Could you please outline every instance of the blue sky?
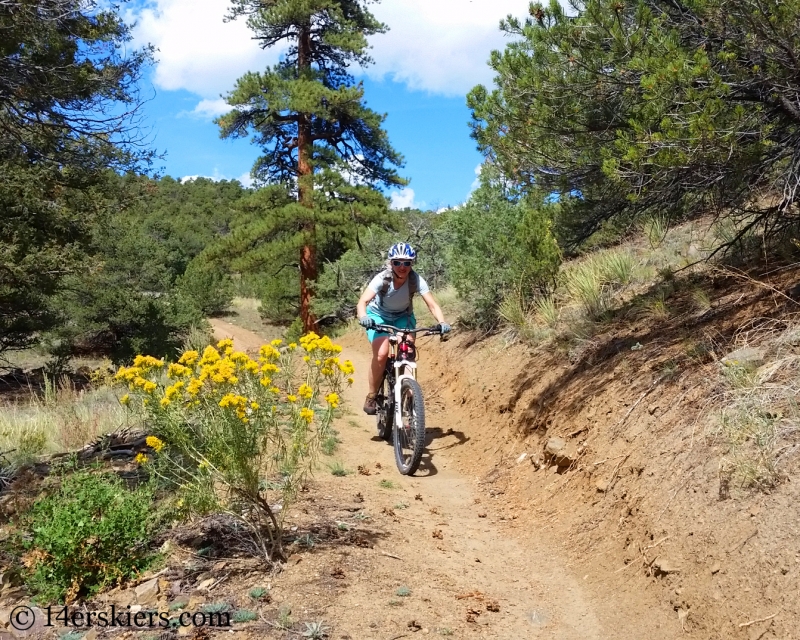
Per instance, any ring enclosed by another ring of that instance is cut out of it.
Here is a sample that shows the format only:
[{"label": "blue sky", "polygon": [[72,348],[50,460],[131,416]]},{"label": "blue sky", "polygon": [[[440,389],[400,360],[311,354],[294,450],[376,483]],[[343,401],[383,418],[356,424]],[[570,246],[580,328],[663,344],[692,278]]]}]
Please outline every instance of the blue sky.
[{"label": "blue sky", "polygon": [[[389,33],[372,38],[374,65],[354,74],[364,80],[367,106],[388,115],[385,125],[393,145],[407,160],[401,175],[412,180],[407,188],[391,193],[394,205],[436,209],[462,203],[473,187],[481,158],[469,133],[465,94],[477,83],[491,84],[492,74],[486,63],[491,49],[502,48],[505,42],[498,28],[499,20],[510,13],[521,16],[527,12],[528,0],[385,0],[371,8],[377,17],[389,25]],[[152,98],[144,108],[154,147],[167,155],[161,163],[164,172],[177,178],[200,176],[248,181],[248,173],[259,150],[246,140],[220,140],[213,118],[227,109],[220,96],[232,88],[235,80],[247,70],[260,70],[277,60],[281,50],[262,51],[255,45],[244,22],[222,23],[228,0],[151,0],[132,9],[127,18],[136,22],[136,43],[150,42],[157,47],[157,62],[144,89]]]}]

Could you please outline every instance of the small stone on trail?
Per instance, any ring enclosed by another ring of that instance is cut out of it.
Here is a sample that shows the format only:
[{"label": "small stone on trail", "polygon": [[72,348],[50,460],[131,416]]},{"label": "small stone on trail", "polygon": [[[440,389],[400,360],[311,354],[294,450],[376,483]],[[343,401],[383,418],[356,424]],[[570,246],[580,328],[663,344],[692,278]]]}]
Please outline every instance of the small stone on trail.
[{"label": "small stone on trail", "polygon": [[609,486],[609,482],[606,480],[601,479],[596,482],[596,488],[598,492],[604,493],[608,490]]},{"label": "small stone on trail", "polygon": [[565,447],[566,443],[564,439],[559,437],[551,437],[547,442],[545,448],[545,454],[553,457],[557,456]]},{"label": "small stone on trail", "polygon": [[719,572],[721,568],[721,566],[719,562],[715,562],[712,566],[710,570],[712,575],[713,575]]},{"label": "small stone on trail", "polygon": [[523,453],[517,458],[516,463],[518,464],[522,463],[527,457],[529,455],[525,452],[526,453]]},{"label": "small stone on trail", "polygon": [[136,600],[139,605],[150,605],[155,604],[159,591],[158,578],[154,578],[139,585],[135,588]]},{"label": "small stone on trail", "polygon": [[680,572],[681,568],[676,562],[668,558],[664,557],[658,557],[653,563],[654,568],[659,572],[666,575],[667,574]]},{"label": "small stone on trail", "polygon": [[577,450],[574,443],[568,445],[564,439],[560,437],[551,437],[546,443],[544,452],[545,460],[552,464],[562,468],[571,466],[577,458]]},{"label": "small stone on trail", "polygon": [[197,584],[196,588],[200,591],[208,589],[215,582],[215,578],[208,578]]},{"label": "small stone on trail", "polygon": [[733,351],[721,359],[721,364],[725,366],[738,366],[755,369],[764,364],[765,358],[765,354],[763,349],[746,347]]}]

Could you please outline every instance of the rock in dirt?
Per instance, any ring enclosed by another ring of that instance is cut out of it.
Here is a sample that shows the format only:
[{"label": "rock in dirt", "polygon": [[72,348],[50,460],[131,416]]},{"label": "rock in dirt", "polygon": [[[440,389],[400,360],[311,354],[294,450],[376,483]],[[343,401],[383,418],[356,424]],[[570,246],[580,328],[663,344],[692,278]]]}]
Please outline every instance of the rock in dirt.
[{"label": "rock in dirt", "polygon": [[653,565],[657,572],[665,575],[680,572],[681,568],[679,564],[673,560],[667,557],[659,557],[654,560]]},{"label": "rock in dirt", "polygon": [[609,482],[606,480],[601,479],[597,481],[595,485],[598,492],[604,493],[608,491],[609,486]]},{"label": "rock in dirt", "polygon": [[546,460],[560,468],[568,467],[572,465],[577,458],[577,451],[575,447],[567,444],[563,438],[559,437],[552,437],[546,442],[544,454]]},{"label": "rock in dirt", "polygon": [[756,369],[765,363],[765,353],[763,349],[751,347],[744,347],[734,351],[722,358],[721,363],[726,366],[739,366],[751,369]]},{"label": "rock in dirt", "polygon": [[559,437],[550,437],[545,446],[545,455],[550,457],[554,457],[560,454],[561,450],[562,452],[566,446],[566,443],[564,439]]},{"label": "rock in dirt", "polygon": [[518,464],[522,463],[527,457],[528,455],[527,453],[523,453],[517,458],[516,463]]},{"label": "rock in dirt", "polygon": [[710,571],[713,576],[721,570],[721,566],[719,562],[716,562],[711,566]]},{"label": "rock in dirt", "polygon": [[196,591],[203,591],[207,589],[213,585],[216,579],[212,578],[208,578],[196,584]]},{"label": "rock in dirt", "polygon": [[136,600],[139,605],[152,605],[156,604],[158,594],[160,590],[157,578],[154,578],[139,585],[135,588]]},{"label": "rock in dirt", "polygon": [[[80,640],[97,640],[99,633],[96,627],[92,627]],[[70,629],[71,632],[75,630]]]}]

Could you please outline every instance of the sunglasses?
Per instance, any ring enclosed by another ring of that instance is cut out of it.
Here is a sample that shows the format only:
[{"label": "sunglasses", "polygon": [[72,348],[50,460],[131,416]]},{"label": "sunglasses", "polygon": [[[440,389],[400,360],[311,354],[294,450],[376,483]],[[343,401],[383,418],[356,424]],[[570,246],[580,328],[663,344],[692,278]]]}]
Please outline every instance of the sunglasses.
[{"label": "sunglasses", "polygon": [[412,265],[412,261],[393,260],[392,263],[393,266],[398,267],[402,266],[405,267],[411,267]]}]

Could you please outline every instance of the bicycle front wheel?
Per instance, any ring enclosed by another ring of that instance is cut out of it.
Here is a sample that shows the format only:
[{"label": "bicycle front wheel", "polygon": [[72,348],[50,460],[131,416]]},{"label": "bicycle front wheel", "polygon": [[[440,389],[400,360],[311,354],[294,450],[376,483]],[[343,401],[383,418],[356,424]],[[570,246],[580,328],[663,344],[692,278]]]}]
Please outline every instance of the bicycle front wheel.
[{"label": "bicycle front wheel", "polygon": [[394,430],[394,444],[396,463],[401,475],[412,475],[417,469],[420,463],[425,441],[425,417],[424,402],[421,388],[415,380],[407,378],[402,380],[401,387],[401,420]]}]

